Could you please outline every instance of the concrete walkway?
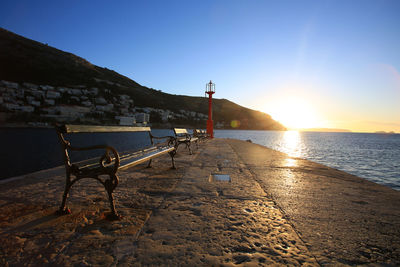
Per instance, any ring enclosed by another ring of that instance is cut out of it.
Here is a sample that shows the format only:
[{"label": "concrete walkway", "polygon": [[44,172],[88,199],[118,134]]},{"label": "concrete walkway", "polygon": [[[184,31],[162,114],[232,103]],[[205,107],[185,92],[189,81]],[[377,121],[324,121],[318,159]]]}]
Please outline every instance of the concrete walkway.
[{"label": "concrete walkway", "polygon": [[[69,201],[72,215],[58,217],[54,215],[62,196],[64,177],[63,168],[58,168],[29,175],[19,180],[1,184],[0,201],[0,264],[5,266],[28,265],[95,266],[192,265],[303,265],[307,266],[358,264],[378,262],[396,264],[400,263],[399,237],[400,217],[398,209],[400,202],[400,193],[347,174],[305,160],[291,159],[286,155],[257,145],[235,140],[214,139],[200,145],[200,149],[190,156],[182,147],[176,157],[178,170],[171,170],[169,158],[163,157],[155,160],[151,169],[146,169],[144,164],[119,173],[120,183],[115,193],[117,210],[124,216],[121,221],[111,222],[104,219],[104,213],[109,211],[103,187],[93,180],[82,180],[72,189]],[[210,180],[211,173],[230,175],[231,182]]]},{"label": "concrete walkway", "polygon": [[[182,264],[190,266],[197,265],[233,265],[243,263],[254,265],[260,264],[267,265],[275,264],[284,265],[317,265],[316,261],[278,208],[267,195],[243,164],[227,142],[220,140],[215,140],[206,144],[206,149],[203,150],[186,170],[182,181],[166,199],[162,205],[147,223],[142,234],[138,240],[135,261],[145,265],[156,265],[163,263],[170,265]],[[210,181],[210,173],[228,174],[232,182],[220,181]]]},{"label": "concrete walkway", "polygon": [[319,263],[324,265],[337,261],[347,264],[354,265],[378,262],[383,263],[390,263],[397,267],[400,263],[400,192],[332,168],[305,160],[296,158],[290,158],[286,154],[267,149],[263,146],[255,145],[250,146],[235,140],[229,140],[228,142],[239,156],[240,160],[251,172],[256,180],[262,187],[268,195],[272,197]]}]

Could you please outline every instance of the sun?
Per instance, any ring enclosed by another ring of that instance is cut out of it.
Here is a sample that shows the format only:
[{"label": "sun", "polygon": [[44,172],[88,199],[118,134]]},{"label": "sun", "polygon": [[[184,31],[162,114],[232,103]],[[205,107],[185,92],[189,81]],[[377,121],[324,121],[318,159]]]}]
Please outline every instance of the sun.
[{"label": "sun", "polygon": [[310,103],[305,100],[298,97],[289,97],[291,98],[286,98],[275,101],[266,105],[264,109],[266,113],[271,114],[272,118],[278,121],[286,127],[290,129],[295,129],[312,128],[318,126],[318,115],[314,108]]}]

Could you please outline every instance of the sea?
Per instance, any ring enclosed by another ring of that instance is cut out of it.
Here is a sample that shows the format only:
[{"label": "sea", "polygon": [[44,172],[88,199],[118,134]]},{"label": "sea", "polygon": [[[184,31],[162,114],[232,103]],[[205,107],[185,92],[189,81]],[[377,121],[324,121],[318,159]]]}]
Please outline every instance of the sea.
[{"label": "sea", "polygon": [[272,131],[224,130],[215,132],[215,137],[222,138],[230,138],[244,140],[250,140],[254,143],[285,153],[292,157],[305,159],[325,165],[366,179],[392,188],[400,191],[400,134],[385,134],[363,133],[339,132],[310,132],[288,131]]},{"label": "sea", "polygon": [[[254,143],[262,145],[272,149],[286,153],[291,157],[307,159],[333,168],[341,170],[400,191],[400,134],[347,133],[308,132],[286,131],[221,130],[220,130],[215,130],[215,138],[230,138],[242,140],[250,140]],[[44,128],[0,128],[0,179],[4,179],[59,166],[63,164],[60,142],[54,129]],[[85,146],[97,144],[106,144],[114,146],[120,151],[135,149],[144,145],[149,145],[149,139],[147,133],[107,133],[94,135],[86,134],[76,134],[70,135],[70,142],[76,146]],[[89,152],[85,154],[71,154],[72,160],[81,160],[93,157],[93,153]],[[172,130],[153,129],[152,134],[161,136],[173,135]]]}]

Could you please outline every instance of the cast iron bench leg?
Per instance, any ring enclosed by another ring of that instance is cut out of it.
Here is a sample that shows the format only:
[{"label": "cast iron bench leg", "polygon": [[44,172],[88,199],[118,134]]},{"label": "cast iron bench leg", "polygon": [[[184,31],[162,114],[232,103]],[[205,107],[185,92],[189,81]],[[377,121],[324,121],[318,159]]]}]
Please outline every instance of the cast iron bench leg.
[{"label": "cast iron bench leg", "polygon": [[186,147],[188,148],[189,152],[190,155],[194,154],[192,152],[191,146],[191,142],[189,141],[187,142],[186,143]]},{"label": "cast iron bench leg", "polygon": [[147,167],[147,168],[151,168],[152,166],[151,167],[152,159],[150,159],[148,164]]},{"label": "cast iron bench leg", "polygon": [[56,214],[61,215],[69,214],[71,213],[70,209],[66,207],[66,202],[69,192],[70,189],[73,184],[73,182],[71,182],[71,175],[68,171],[66,174],[66,183],[64,192],[61,205],[59,209],[56,213]]},{"label": "cast iron bench leg", "polygon": [[175,169],[176,169],[174,159],[174,157],[176,153],[176,149],[170,152],[169,153],[171,157],[172,163],[172,167],[170,168]]},{"label": "cast iron bench leg", "polygon": [[112,220],[117,220],[121,219],[121,218],[120,214],[119,216],[115,208],[115,205],[113,196],[113,192],[116,187],[118,184],[119,180],[116,174],[110,174],[110,179],[106,180],[104,184],[104,186],[108,194],[111,210],[111,214],[107,215],[107,219]]}]

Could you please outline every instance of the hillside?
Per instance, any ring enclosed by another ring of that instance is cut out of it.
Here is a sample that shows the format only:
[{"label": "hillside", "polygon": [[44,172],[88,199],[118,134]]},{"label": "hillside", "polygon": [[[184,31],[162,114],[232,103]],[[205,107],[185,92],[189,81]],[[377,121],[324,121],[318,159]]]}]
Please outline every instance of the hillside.
[{"label": "hillside", "polygon": [[[129,78],[109,69],[96,66],[84,59],[75,55],[23,37],[1,28],[0,29],[0,80],[22,83],[26,82],[41,85],[49,85],[55,87],[66,87],[83,86],[87,88],[99,88],[100,94],[111,91],[113,95],[122,94],[130,96],[134,101],[136,107],[148,107],[167,110],[174,112],[181,110],[191,111],[199,113],[207,114],[207,99],[203,97],[194,97],[168,94],[139,84]],[[238,129],[285,130],[284,126],[274,120],[267,114],[243,107],[225,99],[215,99],[213,103],[213,110],[214,122],[229,128],[233,119],[240,122]],[[182,121],[176,120],[172,123],[194,126],[193,121]]]}]

